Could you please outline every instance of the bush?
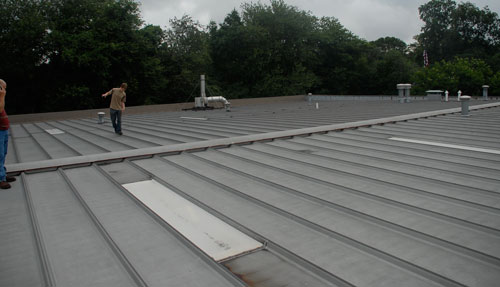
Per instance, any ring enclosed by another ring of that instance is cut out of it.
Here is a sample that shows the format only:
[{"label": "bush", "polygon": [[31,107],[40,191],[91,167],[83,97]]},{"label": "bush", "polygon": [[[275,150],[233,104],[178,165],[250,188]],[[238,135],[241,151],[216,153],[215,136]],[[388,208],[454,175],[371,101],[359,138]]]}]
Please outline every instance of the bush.
[{"label": "bush", "polygon": [[448,90],[452,94],[456,94],[460,89],[463,95],[478,96],[482,96],[482,85],[488,83],[491,78],[492,73],[491,69],[483,60],[472,58],[457,58],[452,61],[444,61],[438,62],[429,67],[417,71],[413,76],[414,88],[416,94],[425,94],[426,90],[436,89],[441,90]]},{"label": "bush", "polygon": [[500,72],[496,72],[491,78],[489,85],[490,86],[488,94],[491,96],[500,96]]}]

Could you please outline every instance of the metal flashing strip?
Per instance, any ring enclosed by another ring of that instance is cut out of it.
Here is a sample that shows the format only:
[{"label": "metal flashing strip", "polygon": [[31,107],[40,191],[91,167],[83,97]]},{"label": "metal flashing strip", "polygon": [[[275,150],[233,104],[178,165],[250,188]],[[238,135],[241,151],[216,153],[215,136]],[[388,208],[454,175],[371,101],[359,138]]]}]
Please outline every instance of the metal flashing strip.
[{"label": "metal flashing strip", "polygon": [[219,261],[263,247],[263,244],[251,238],[180,196],[165,186],[154,180],[147,180],[122,185],[126,189],[185,237],[215,260]]},{"label": "metal flashing strip", "polygon": [[[258,142],[268,140],[315,134],[370,126],[396,122],[456,113],[460,112],[462,108],[452,108],[443,110],[433,111],[369,120],[358,121],[354,122],[313,127],[265,133],[201,141],[146,148],[129,150],[99,154],[71,157],[12,164],[6,166],[10,174],[18,174],[22,172],[31,171],[35,172],[44,170],[77,165],[85,163],[99,163],[137,157],[196,150],[219,147],[228,147],[234,144],[249,143]],[[490,103],[470,107],[470,111],[487,108],[500,107],[500,103]]]},{"label": "metal flashing strip", "polygon": [[465,150],[481,152],[485,153],[500,154],[500,150],[489,149],[474,147],[451,144],[436,142],[418,140],[410,139],[396,137],[392,137],[388,139],[391,140],[404,142],[421,144],[426,145],[430,145],[434,146],[451,148]]}]

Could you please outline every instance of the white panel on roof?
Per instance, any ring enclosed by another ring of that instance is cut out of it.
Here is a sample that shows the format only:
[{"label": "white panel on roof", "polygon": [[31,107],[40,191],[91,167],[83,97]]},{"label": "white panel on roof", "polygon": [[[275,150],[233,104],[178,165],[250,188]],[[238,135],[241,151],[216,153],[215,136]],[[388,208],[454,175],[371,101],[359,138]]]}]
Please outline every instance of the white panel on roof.
[{"label": "white panel on roof", "polygon": [[58,129],[46,129],[45,131],[48,133],[53,135],[58,134],[63,134],[64,132]]},{"label": "white panel on roof", "polygon": [[182,119],[197,120],[208,120],[208,118],[194,117],[179,117]]},{"label": "white panel on roof", "polygon": [[215,260],[218,261],[259,248],[262,244],[237,230],[174,192],[161,184],[154,180],[148,180],[123,185],[125,188],[184,236]]},{"label": "white panel on roof", "polygon": [[396,137],[392,137],[388,139],[398,141],[413,143],[428,145],[443,147],[459,149],[464,150],[475,151],[487,153],[500,154],[500,150],[489,149],[476,147],[458,145],[427,141],[418,140],[410,139]]}]

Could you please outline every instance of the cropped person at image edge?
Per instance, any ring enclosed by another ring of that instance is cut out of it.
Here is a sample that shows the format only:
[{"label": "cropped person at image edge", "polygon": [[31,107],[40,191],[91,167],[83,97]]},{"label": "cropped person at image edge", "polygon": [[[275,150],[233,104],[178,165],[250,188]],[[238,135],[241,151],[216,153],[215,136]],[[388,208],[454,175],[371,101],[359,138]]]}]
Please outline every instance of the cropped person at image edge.
[{"label": "cropped person at image edge", "polygon": [[7,85],[5,81],[0,79],[0,189],[7,189],[11,188],[10,182],[16,181],[16,178],[11,176],[7,176],[5,165],[5,161],[7,153],[8,148],[9,134],[9,126],[10,128],[9,120],[7,114],[5,110],[5,101]]}]

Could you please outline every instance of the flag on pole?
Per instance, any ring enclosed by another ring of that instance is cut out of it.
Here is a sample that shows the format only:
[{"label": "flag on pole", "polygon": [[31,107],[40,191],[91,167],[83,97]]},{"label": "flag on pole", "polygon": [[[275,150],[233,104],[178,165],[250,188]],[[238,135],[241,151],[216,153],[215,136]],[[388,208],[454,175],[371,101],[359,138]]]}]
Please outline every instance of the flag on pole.
[{"label": "flag on pole", "polygon": [[425,67],[429,66],[428,55],[426,51],[427,50],[424,50],[423,55],[424,63],[424,67]]}]

